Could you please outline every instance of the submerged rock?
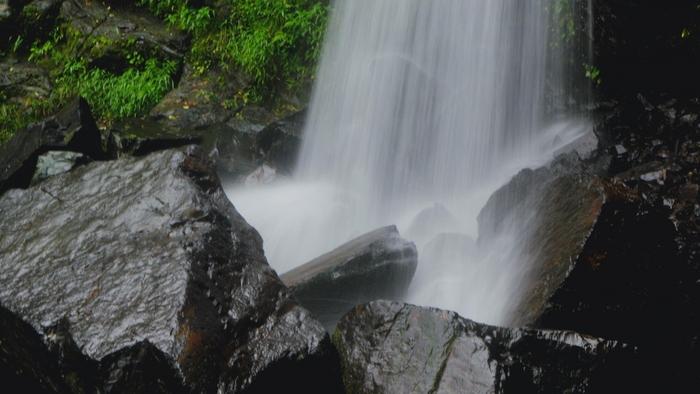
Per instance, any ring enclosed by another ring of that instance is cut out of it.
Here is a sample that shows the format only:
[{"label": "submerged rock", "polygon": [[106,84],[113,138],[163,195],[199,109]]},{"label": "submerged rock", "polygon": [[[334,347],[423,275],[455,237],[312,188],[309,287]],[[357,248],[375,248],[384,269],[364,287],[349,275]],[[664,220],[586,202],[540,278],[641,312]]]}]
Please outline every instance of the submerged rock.
[{"label": "submerged rock", "polygon": [[70,103],[57,114],[30,126],[26,129],[15,134],[12,139],[0,147],[0,193],[12,188],[26,188],[31,183],[40,156],[50,151],[69,151],[79,153],[93,159],[99,159],[104,157],[101,142],[101,135],[91,114],[89,106],[81,97]]},{"label": "submerged rock", "polygon": [[401,299],[411,282],[417,266],[417,252],[414,244],[401,238],[395,226],[389,226],[374,231],[357,238],[324,255],[282,275],[281,279],[290,289],[303,306],[312,311],[328,329],[332,329],[340,317],[356,305],[378,299]]},{"label": "submerged rock", "polygon": [[632,375],[638,366],[634,348],[619,342],[590,337],[567,331],[543,331],[524,329],[510,329],[480,324],[463,318],[452,312],[385,301],[378,301],[355,308],[339,322],[332,339],[340,354],[345,387],[348,393],[429,393],[512,393],[613,392],[634,387],[637,376]]},{"label": "submerged rock", "polygon": [[[182,381],[189,391],[233,393],[260,388],[318,391],[332,391],[337,383],[336,360],[327,332],[293,298],[264,258],[260,236],[235,210],[225,196],[211,167],[196,152],[164,151],[144,157],[92,163],[51,178],[28,190],[11,190],[0,198],[0,268],[0,301],[32,324],[37,330],[66,319],[70,335],[80,349],[93,361],[115,356],[128,361],[120,364],[123,376],[137,376],[157,364],[154,368],[168,375],[159,360],[167,359],[181,375]],[[163,356],[148,351],[143,358],[137,345],[146,341]],[[123,387],[132,380],[114,377],[115,387]],[[144,366],[130,366],[143,360]]]}]

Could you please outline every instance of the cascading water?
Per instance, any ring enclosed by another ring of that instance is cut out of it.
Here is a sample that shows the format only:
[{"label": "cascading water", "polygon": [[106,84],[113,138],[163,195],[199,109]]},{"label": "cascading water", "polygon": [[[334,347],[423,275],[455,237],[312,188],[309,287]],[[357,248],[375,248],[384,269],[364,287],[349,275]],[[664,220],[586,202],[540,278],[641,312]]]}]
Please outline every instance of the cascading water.
[{"label": "cascading water", "polygon": [[552,36],[562,33],[551,23],[553,10],[566,0],[516,0],[342,0],[335,3],[305,131],[303,145],[295,178],[275,185],[252,188],[232,187],[228,193],[237,208],[262,233],[269,261],[282,273],[363,233],[383,225],[397,224],[403,236],[418,243],[420,265],[408,301],[455,310],[470,318],[491,323],[507,323],[508,306],[516,296],[523,270],[513,248],[518,234],[500,234],[493,239],[473,241],[477,236],[476,216],[492,192],[522,168],[546,163],[556,150],[582,133],[587,124],[551,112],[566,105],[565,45],[553,45]]}]

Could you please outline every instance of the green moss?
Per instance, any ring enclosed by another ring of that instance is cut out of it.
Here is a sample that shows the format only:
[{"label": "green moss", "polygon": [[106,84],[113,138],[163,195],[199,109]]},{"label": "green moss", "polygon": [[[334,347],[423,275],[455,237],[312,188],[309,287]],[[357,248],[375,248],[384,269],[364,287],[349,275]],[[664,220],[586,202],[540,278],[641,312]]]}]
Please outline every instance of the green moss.
[{"label": "green moss", "polygon": [[[31,122],[54,113],[70,99],[78,95],[84,97],[91,106],[94,115],[99,123],[106,124],[123,118],[143,115],[161,100],[164,95],[173,87],[173,78],[177,71],[179,65],[176,61],[156,59],[149,54],[143,54],[134,49],[136,42],[115,43],[103,36],[86,36],[66,24],[55,29],[47,40],[34,42],[29,51],[28,60],[40,64],[49,70],[53,88],[49,97],[44,99],[26,98],[12,101],[0,94],[0,143],[10,138],[15,131],[25,127]],[[104,55],[108,48],[117,49],[128,63],[128,67],[119,74],[90,66],[92,60]]]},{"label": "green moss", "polygon": [[252,86],[236,95],[240,100],[257,102],[273,97],[281,89],[297,90],[307,80],[312,78],[319,55],[327,19],[328,9],[317,0],[220,0],[215,8],[204,7],[194,8],[185,0],[169,0],[165,1],[141,0],[142,4],[177,28],[191,32],[194,38],[188,60],[199,74],[206,73],[212,66],[226,70],[234,67],[243,71],[252,78]]}]

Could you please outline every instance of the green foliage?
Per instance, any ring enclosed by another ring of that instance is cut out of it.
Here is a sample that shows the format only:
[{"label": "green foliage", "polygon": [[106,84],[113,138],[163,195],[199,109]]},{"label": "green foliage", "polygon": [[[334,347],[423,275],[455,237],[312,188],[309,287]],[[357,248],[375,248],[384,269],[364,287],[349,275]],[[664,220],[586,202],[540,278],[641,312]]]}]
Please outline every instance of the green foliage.
[{"label": "green foliage", "polygon": [[25,125],[25,118],[19,106],[13,103],[0,102],[0,144],[10,139],[15,130]]},{"label": "green foliage", "polygon": [[103,55],[112,42],[104,36],[86,36],[68,26],[60,26],[53,31],[47,41],[35,41],[29,49],[28,60],[41,64],[51,71],[50,76],[53,88],[48,98],[24,98],[22,102],[11,102],[0,94],[0,143],[7,139],[17,130],[26,126],[30,122],[55,112],[71,98],[77,95],[83,96],[89,103],[97,120],[101,123],[107,123],[124,118],[142,115],[159,102],[162,98],[173,86],[173,77],[177,71],[178,64],[170,60],[160,60],[132,49],[136,42],[125,42],[121,48],[128,63],[128,68],[117,74],[90,66],[90,60]]},{"label": "green foliage", "polygon": [[86,99],[97,116],[104,121],[110,121],[140,115],[155,105],[173,87],[172,76],[176,70],[176,62],[168,61],[160,62],[154,59],[149,59],[144,62],[140,56],[134,54],[131,59],[136,67],[128,69],[120,75],[115,75],[100,69],[89,69],[84,62],[74,62],[66,64],[62,74],[56,81],[62,96],[80,95]]},{"label": "green foliage", "polygon": [[571,0],[553,0],[549,8],[552,20],[552,31],[554,39],[551,43],[556,46],[564,44],[570,44],[576,36],[575,3]]},{"label": "green foliage", "polygon": [[222,0],[215,10],[208,7],[194,8],[185,0],[169,0],[161,2],[153,0],[141,0],[140,4],[166,20],[174,27],[193,33],[193,45],[188,59],[198,73],[203,74],[212,67],[227,69],[233,66],[239,68],[252,78],[251,89],[238,94],[246,100],[259,101],[273,95],[278,88],[285,87],[294,90],[305,80],[312,77],[320,51],[327,18],[327,7],[314,0]]},{"label": "green foliage", "polygon": [[20,50],[24,41],[22,36],[17,36],[13,42],[12,41],[11,52],[14,53],[18,53]]},{"label": "green foliage", "polygon": [[596,85],[600,85],[602,82],[601,75],[601,71],[595,66],[587,64],[584,64],[585,76],[585,77],[591,81]]},{"label": "green foliage", "polygon": [[177,10],[177,11],[167,16],[166,21],[171,25],[183,30],[196,34],[200,34],[207,30],[211,22],[215,12],[209,7],[205,7],[198,9],[192,9],[182,4]]}]

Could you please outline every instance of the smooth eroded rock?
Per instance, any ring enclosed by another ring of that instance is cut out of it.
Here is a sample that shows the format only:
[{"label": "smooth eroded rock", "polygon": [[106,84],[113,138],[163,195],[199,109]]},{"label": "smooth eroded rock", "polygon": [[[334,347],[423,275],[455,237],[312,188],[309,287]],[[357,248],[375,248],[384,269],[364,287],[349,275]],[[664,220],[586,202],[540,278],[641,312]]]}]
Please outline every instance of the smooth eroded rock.
[{"label": "smooth eroded rock", "polygon": [[345,386],[348,393],[510,393],[615,392],[623,388],[634,387],[636,383],[629,378],[637,365],[634,348],[619,342],[590,337],[567,331],[543,331],[524,329],[510,329],[485,325],[468,320],[452,312],[386,301],[378,301],[355,308],[339,322],[332,338],[340,354]]},{"label": "smooth eroded rock", "polygon": [[[280,387],[303,390],[328,390],[337,380],[333,352],[327,333],[293,298],[264,259],[261,237],[237,212],[225,196],[214,172],[195,150],[169,150],[143,157],[93,163],[51,178],[28,190],[10,190],[0,200],[0,301],[39,329],[65,319],[74,342],[90,359],[99,360],[147,341],[179,370],[189,391],[229,393]],[[296,373],[290,377],[279,365],[287,366]]]},{"label": "smooth eroded rock", "polygon": [[417,266],[417,252],[414,244],[401,238],[395,226],[388,226],[366,234],[347,243],[334,250],[282,275],[281,279],[288,286],[299,301],[316,315],[327,328],[332,329],[340,317],[355,305],[378,299],[401,299],[411,282]]}]

